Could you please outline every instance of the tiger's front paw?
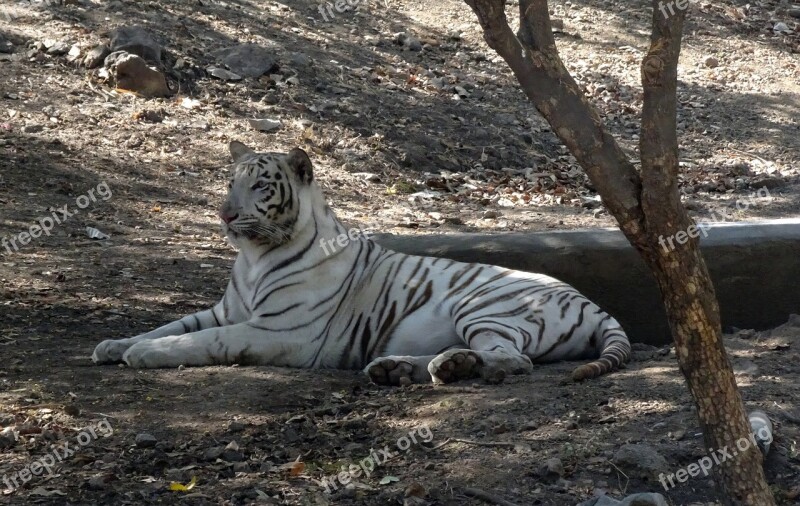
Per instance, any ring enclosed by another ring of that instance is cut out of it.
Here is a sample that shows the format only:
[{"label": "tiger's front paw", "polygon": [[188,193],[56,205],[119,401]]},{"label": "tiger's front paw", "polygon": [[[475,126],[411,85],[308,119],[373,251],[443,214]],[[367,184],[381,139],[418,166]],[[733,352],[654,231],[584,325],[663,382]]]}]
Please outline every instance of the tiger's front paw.
[{"label": "tiger's front paw", "polygon": [[202,347],[193,342],[189,335],[166,337],[138,342],[129,348],[123,355],[123,361],[131,368],[168,368],[177,367],[181,365],[190,366],[210,365],[212,363],[207,353],[201,353]]},{"label": "tiger's front paw", "polygon": [[91,358],[95,364],[106,364],[122,362],[123,360],[123,355],[134,343],[129,339],[120,339],[118,340],[105,340],[96,346]]}]

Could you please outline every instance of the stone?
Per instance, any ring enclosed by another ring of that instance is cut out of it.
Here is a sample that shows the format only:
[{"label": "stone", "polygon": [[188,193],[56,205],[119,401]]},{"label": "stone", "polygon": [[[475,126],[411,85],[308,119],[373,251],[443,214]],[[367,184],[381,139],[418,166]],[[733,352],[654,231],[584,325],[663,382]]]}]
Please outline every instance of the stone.
[{"label": "stone", "polygon": [[719,66],[719,60],[714,57],[710,56],[704,59],[704,65],[709,68],[715,68]]},{"label": "stone", "polygon": [[268,132],[278,130],[282,124],[280,120],[266,119],[249,119],[249,124],[256,130],[263,132]]},{"label": "stone", "polygon": [[156,437],[148,433],[138,433],[135,438],[135,443],[137,447],[142,448],[151,448],[155,446],[158,441]]},{"label": "stone", "polygon": [[15,446],[18,438],[16,433],[13,427],[7,427],[0,432],[0,449],[4,449]]},{"label": "stone", "polygon": [[304,67],[310,65],[312,61],[310,57],[302,53],[292,53],[290,56],[290,62],[294,65]]},{"label": "stone", "polygon": [[538,475],[543,481],[550,482],[555,482],[564,475],[564,467],[562,461],[558,458],[550,458],[539,468]]},{"label": "stone", "polygon": [[208,449],[204,452],[203,459],[206,461],[214,461],[221,456],[223,451],[224,451],[224,447],[213,447]]},{"label": "stone", "polygon": [[109,47],[105,44],[100,44],[89,51],[83,59],[83,64],[87,69],[92,69],[100,66],[111,52]]},{"label": "stone", "polygon": [[394,35],[394,43],[401,45],[406,49],[413,51],[422,51],[422,43],[415,37],[405,32],[399,32]]},{"label": "stone", "polygon": [[65,41],[58,41],[48,47],[46,53],[52,56],[61,56],[66,54],[71,50],[71,45]]},{"label": "stone", "polygon": [[13,52],[13,44],[9,41],[4,38],[0,34],[0,53],[2,53],[9,54]]},{"label": "stone", "polygon": [[628,496],[621,500],[617,500],[605,495],[590,499],[579,504],[578,506],[669,506],[664,496],[658,493],[639,493]]},{"label": "stone", "polygon": [[223,80],[236,81],[241,80],[242,76],[235,73],[219,67],[213,67],[213,66],[206,69],[209,75]]},{"label": "stone", "polygon": [[122,51],[139,56],[145,60],[154,63],[161,63],[161,46],[150,32],[143,27],[139,26],[126,26],[117,28],[110,33],[110,51]]},{"label": "stone", "polygon": [[657,482],[660,474],[668,474],[669,470],[669,465],[665,458],[651,446],[644,444],[626,444],[621,447],[614,456],[613,461],[619,467],[630,476],[649,480]]},{"label": "stone", "polygon": [[[113,69],[117,87],[126,90],[135,92],[145,97],[162,97],[170,95],[171,91],[167,85],[165,76],[157,70],[148,66],[146,61],[138,55],[123,53],[114,59],[112,67]],[[106,58],[107,65],[110,58],[118,53],[113,53]]]},{"label": "stone", "polygon": [[216,51],[213,55],[232,72],[246,78],[257,78],[269,72],[277,67],[277,61],[272,51],[253,43],[248,43]]}]

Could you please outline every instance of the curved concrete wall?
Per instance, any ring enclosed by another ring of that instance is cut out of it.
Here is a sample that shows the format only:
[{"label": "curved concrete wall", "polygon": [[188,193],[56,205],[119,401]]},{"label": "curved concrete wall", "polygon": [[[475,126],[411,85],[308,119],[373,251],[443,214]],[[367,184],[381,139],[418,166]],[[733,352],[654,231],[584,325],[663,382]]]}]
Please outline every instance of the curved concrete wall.
[{"label": "curved concrete wall", "polygon": [[[510,268],[545,273],[572,284],[618,319],[626,329],[632,341],[660,345],[671,341],[663,306],[655,281],[639,255],[616,228],[521,234],[480,234],[397,236],[386,234],[374,236],[375,240],[386,247],[409,254],[445,257],[461,261],[497,264]],[[800,218],[752,223],[723,223],[709,225],[707,238],[701,237],[701,246],[714,282],[722,314],[723,331],[734,327],[760,330],[786,323],[790,314],[800,312]]]}]

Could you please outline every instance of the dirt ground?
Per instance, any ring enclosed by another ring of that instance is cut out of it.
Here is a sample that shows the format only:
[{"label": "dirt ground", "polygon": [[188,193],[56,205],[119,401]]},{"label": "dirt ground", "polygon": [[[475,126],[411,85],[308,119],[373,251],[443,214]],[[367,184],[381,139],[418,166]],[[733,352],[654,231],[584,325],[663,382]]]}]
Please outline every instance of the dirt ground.
[{"label": "dirt ground", "polygon": [[[0,504],[484,504],[492,499],[473,497],[477,488],[514,504],[572,505],[604,492],[616,497],[640,491],[663,492],[674,505],[718,503],[708,478],[695,478],[669,491],[613,458],[625,443],[645,443],[665,458],[671,473],[702,457],[702,437],[672,351],[641,346],[627,370],[577,386],[564,381],[574,364],[542,365],[532,376],[511,378],[503,385],[464,384],[387,389],[370,385],[359,373],[240,367],[147,371],[91,366],[90,351],[102,339],[132,336],[212,304],[222,294],[234,253],[219,234],[215,210],[226,188],[226,143],[236,138],[264,150],[286,150],[300,144],[312,154],[318,178],[340,215],[369,229],[405,234],[613,226],[586,177],[520,93],[509,72],[482,41],[474,16],[461,1],[372,1],[325,23],[312,1],[182,0],[139,2],[117,0],[31,6],[17,1],[0,3],[0,238],[13,238],[41,218],[56,214],[63,223],[18,249],[0,249],[0,479],[12,478],[68,441],[74,451],[48,476],[35,476],[19,489],[0,483]],[[725,209],[737,220],[800,216],[800,36],[787,2],[750,2],[749,7],[711,0],[693,5],[683,52],[679,92],[684,195],[696,218],[708,221]],[[641,96],[637,70],[647,42],[647,1],[551,2],[563,28],[556,37],[566,63],[605,115],[613,132],[635,159]],[[776,440],[764,465],[780,505],[800,502],[799,320],[795,316],[783,328],[758,333],[743,331],[727,339],[747,407],[764,409],[776,423]],[[107,38],[110,27],[144,24],[161,40],[174,97],[148,100],[113,90],[97,73],[40,49],[58,41],[77,45],[82,54]],[[215,49],[252,41],[274,49],[279,66],[271,76],[228,83],[205,75]],[[394,457],[328,494],[322,481],[388,445]],[[281,119],[282,129],[270,134],[253,131],[247,118]],[[398,32],[413,34],[425,47],[411,52],[394,43]],[[94,227],[111,238],[91,240],[85,227]],[[770,196],[752,201],[748,197],[766,186]],[[170,490],[170,483],[189,484],[190,491]],[[191,109],[181,105],[186,97],[199,101]],[[795,31],[773,31],[779,21]]]}]

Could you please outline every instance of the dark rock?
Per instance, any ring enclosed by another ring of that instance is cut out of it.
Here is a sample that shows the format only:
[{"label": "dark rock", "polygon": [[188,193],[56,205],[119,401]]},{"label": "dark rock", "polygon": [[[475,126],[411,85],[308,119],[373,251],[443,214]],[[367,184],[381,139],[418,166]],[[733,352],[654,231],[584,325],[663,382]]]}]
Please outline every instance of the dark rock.
[{"label": "dark rock", "polygon": [[104,62],[106,58],[111,52],[109,47],[105,44],[101,44],[90,50],[84,58],[83,63],[85,67],[92,69],[100,66]]},{"label": "dark rock", "polygon": [[138,56],[148,61],[155,63],[161,63],[161,46],[151,34],[151,33],[141,26],[132,26],[128,27],[120,27],[112,31],[110,35],[111,39],[110,46],[111,51],[124,51]]},{"label": "dark rock", "polygon": [[137,447],[142,448],[150,448],[155,446],[158,441],[156,437],[148,433],[141,433],[136,435],[135,439],[135,443]]},{"label": "dark rock", "polygon": [[256,44],[248,43],[216,51],[214,55],[217,58],[234,73],[246,78],[256,78],[261,76],[277,67],[277,61],[273,54],[273,52]]},{"label": "dark rock", "polygon": [[626,444],[619,449],[614,457],[614,463],[630,476],[657,481],[660,474],[665,474],[669,472],[669,465],[665,458],[651,446],[643,444]]},{"label": "dark rock", "polygon": [[224,447],[213,447],[206,450],[203,455],[203,459],[206,461],[214,461],[221,456],[224,450]]},{"label": "dark rock", "polygon": [[72,45],[64,41],[59,41],[47,48],[47,54],[54,56],[61,56],[67,54],[70,50],[71,46]]}]

